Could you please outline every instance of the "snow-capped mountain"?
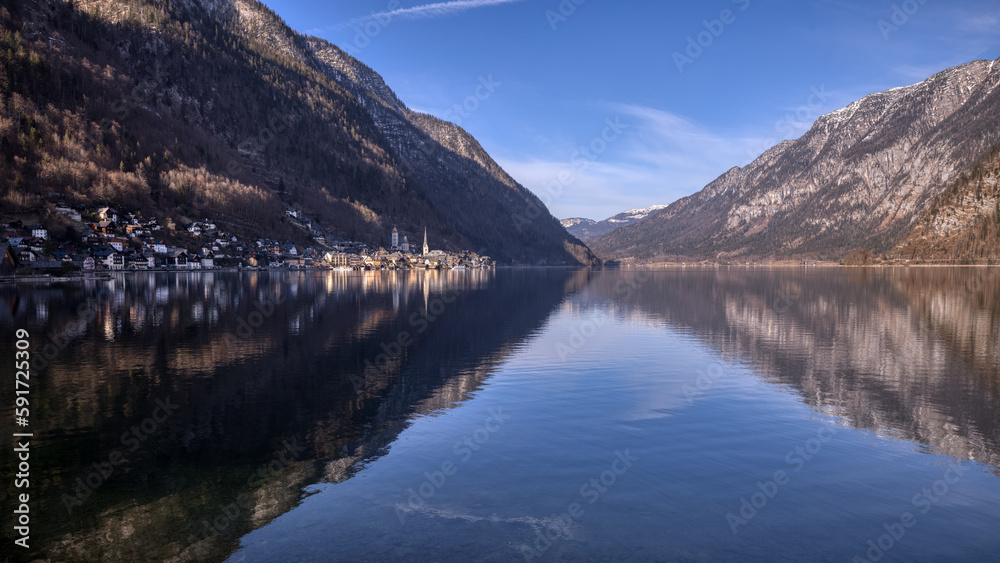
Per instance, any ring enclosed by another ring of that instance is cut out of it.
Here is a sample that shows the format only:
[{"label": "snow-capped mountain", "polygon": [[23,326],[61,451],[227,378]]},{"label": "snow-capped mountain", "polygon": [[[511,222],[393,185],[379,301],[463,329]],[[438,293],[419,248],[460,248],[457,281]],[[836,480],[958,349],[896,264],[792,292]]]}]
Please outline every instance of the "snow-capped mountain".
[{"label": "snow-capped mountain", "polygon": [[560,221],[563,227],[571,234],[584,241],[593,240],[617,228],[637,222],[660,210],[664,209],[668,205],[654,205],[645,208],[629,210],[600,221],[584,218],[568,218]]}]

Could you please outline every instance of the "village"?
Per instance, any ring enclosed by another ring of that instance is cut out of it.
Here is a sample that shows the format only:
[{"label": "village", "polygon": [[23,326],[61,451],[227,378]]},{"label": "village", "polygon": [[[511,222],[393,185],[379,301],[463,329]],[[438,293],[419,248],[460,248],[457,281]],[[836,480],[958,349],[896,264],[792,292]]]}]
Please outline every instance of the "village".
[{"label": "village", "polygon": [[212,220],[193,221],[179,228],[169,219],[143,218],[141,214],[104,207],[94,208],[57,206],[54,211],[71,225],[58,235],[40,224],[25,224],[19,219],[0,225],[0,276],[51,274],[84,271],[195,270],[231,268],[260,269],[308,269],[369,270],[494,268],[495,264],[491,258],[471,252],[450,252],[428,248],[426,228],[422,245],[413,244],[394,227],[385,247],[368,245],[357,241],[332,240],[310,220],[293,207],[286,210],[287,217],[311,233],[312,244],[305,245],[265,238],[246,240],[222,229]]}]

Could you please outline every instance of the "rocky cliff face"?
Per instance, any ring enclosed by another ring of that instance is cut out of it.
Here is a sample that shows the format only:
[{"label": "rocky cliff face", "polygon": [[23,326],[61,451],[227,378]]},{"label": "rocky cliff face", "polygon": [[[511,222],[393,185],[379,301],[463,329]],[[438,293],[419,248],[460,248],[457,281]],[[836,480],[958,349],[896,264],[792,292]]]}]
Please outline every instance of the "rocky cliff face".
[{"label": "rocky cliff face", "polygon": [[881,259],[893,262],[936,262],[997,263],[1000,259],[1000,145],[978,163],[969,174],[963,173],[954,184],[934,199],[929,208],[921,217],[914,228]]},{"label": "rocky cliff face", "polygon": [[1000,66],[994,61],[976,61],[941,72],[918,84],[873,94],[820,118],[802,138],[777,144],[746,167],[731,169],[697,193],[677,201],[643,221],[615,230],[592,244],[600,255],[645,259],[691,258],[721,260],[737,257],[760,258],[839,257],[861,246],[883,253],[914,227],[933,200],[1000,142],[1000,88]]}]

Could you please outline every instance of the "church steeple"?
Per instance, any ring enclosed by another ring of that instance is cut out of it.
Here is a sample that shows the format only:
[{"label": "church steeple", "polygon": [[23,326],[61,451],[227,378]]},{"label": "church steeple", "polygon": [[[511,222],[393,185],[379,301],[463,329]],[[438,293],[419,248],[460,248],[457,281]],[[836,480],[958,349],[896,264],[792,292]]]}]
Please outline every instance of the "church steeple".
[{"label": "church steeple", "polygon": [[423,255],[425,255],[429,254],[429,249],[427,241],[427,230],[425,226],[424,240],[423,243]]}]

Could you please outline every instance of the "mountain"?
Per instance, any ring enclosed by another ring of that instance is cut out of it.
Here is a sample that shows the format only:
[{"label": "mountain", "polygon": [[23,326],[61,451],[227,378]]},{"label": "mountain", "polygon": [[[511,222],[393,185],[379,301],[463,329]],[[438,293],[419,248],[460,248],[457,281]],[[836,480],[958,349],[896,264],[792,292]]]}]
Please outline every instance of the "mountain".
[{"label": "mountain", "polygon": [[644,219],[651,214],[666,207],[666,205],[654,205],[646,208],[629,210],[618,214],[599,222],[584,218],[576,218],[564,219],[559,222],[572,235],[585,242],[595,240],[619,227],[626,226]]},{"label": "mountain", "polygon": [[336,236],[384,246],[394,225],[415,239],[427,228],[431,247],[474,250],[508,263],[592,264],[595,260],[587,247],[566,233],[538,199],[504,172],[472,136],[458,126],[408,109],[375,71],[328,42],[292,31],[274,12],[256,0],[103,0],[70,3],[29,0],[0,6],[2,26],[0,136],[0,199],[5,214],[36,217],[57,234],[68,226],[51,210],[56,203],[105,203],[184,223],[209,216],[224,229],[239,233],[294,239],[310,236],[284,217],[284,209],[295,206]]},{"label": "mountain", "polygon": [[[1000,143],[1000,64],[979,60],[941,72],[918,84],[876,93],[819,118],[801,138],[777,144],[747,166],[732,168],[696,194],[680,199],[647,219],[616,230],[591,243],[598,255],[642,260],[707,259],[839,258],[862,247],[876,254],[888,252],[914,229],[943,193],[970,172]],[[986,199],[982,207],[992,207],[992,200]]]},{"label": "mountain", "polygon": [[572,228],[583,228],[591,226],[597,223],[597,221],[587,218],[570,218],[566,219],[560,220],[561,225],[568,230]]}]

